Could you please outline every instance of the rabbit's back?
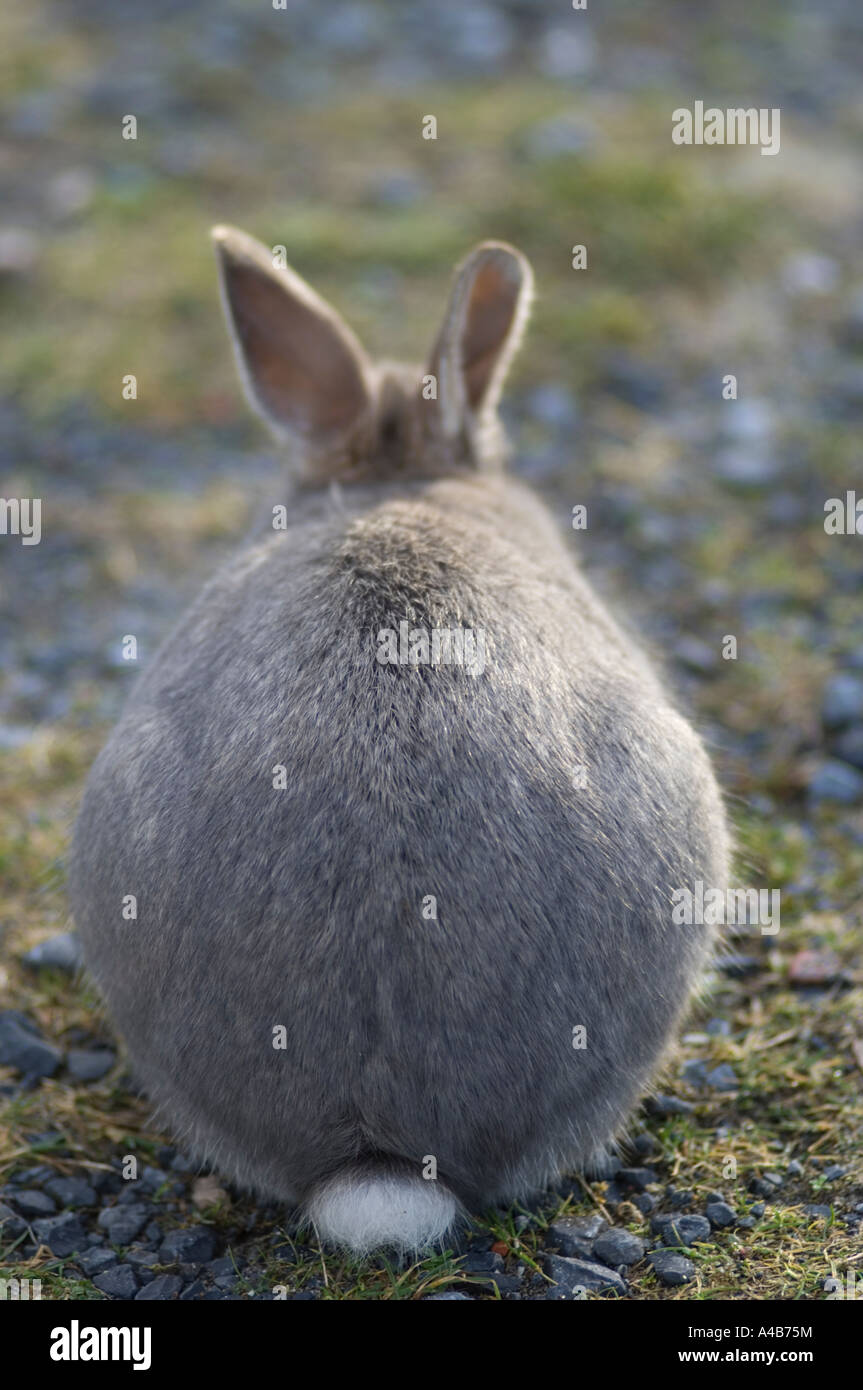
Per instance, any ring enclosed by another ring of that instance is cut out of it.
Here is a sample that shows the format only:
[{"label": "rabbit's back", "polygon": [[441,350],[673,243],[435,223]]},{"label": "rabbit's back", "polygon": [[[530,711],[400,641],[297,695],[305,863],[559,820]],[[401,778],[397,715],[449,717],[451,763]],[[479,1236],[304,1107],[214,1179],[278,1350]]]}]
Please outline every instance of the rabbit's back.
[{"label": "rabbit's back", "polygon": [[[432,1155],[449,1186],[467,1201],[514,1194],[585,1158],[618,1127],[654,1068],[709,945],[709,928],[673,926],[671,893],[694,882],[725,883],[725,835],[718,793],[701,745],[569,560],[544,509],[517,485],[485,479],[430,481],[395,497],[357,489],[348,505],[318,497],[289,529],[262,540],[214,579],[154,661],[93,771],[76,833],[71,894],[86,953],[148,1090],[197,1145],[237,1179],[292,1199],[356,1156],[386,1154],[417,1164]],[[482,667],[381,660],[383,631],[404,645],[401,623],[413,631],[482,634]],[[137,901],[136,921],[121,915],[128,894]]]}]

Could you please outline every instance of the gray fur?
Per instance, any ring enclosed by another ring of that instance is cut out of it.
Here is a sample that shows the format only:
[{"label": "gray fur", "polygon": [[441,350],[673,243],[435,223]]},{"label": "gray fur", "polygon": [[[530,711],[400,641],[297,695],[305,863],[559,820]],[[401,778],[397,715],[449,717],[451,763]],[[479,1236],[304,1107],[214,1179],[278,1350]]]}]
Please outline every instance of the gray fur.
[{"label": "gray fur", "polygon": [[[655,1072],[711,948],[712,928],[672,925],[672,890],[727,883],[727,837],[721,800],[701,741],[672,705],[648,662],[597,599],[540,501],[501,470],[467,418],[457,444],[433,424],[434,403],[418,402],[418,372],[369,373],[375,393],[357,427],[367,447],[332,445],[337,489],[327,487],[320,458],[295,489],[287,532],[263,532],[210,582],[144,673],[91,773],[76,828],[69,889],[86,956],[144,1085],[175,1132],[234,1180],[275,1198],[305,1203],[332,1176],[381,1166],[418,1175],[432,1155],[440,1181],[468,1207],[525,1196],[563,1172],[581,1168],[621,1127]],[[377,633],[407,618],[413,626],[484,629],[486,667],[380,665]],[[138,920],[124,921],[120,907],[125,894],[137,896]],[[272,788],[275,765],[287,766],[287,790]],[[524,304],[500,352],[511,355]],[[273,1049],[273,1028],[287,1028],[287,1049]],[[421,914],[427,896],[437,897],[437,921]],[[573,1028],[587,1028],[587,1048],[573,1048]],[[572,786],[577,765],[587,765],[586,788]]]}]

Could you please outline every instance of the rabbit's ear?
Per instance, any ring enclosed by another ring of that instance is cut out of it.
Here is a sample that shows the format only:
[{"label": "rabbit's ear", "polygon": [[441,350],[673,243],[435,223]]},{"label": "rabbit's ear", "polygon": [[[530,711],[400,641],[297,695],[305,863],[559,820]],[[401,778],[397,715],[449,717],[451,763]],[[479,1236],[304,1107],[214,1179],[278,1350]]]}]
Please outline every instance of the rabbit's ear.
[{"label": "rabbit's ear", "polygon": [[304,442],[325,444],[348,435],[370,408],[369,363],[359,343],[344,321],[292,269],[275,266],[271,250],[232,226],[216,226],[212,233],[218,257],[224,307],[241,375],[251,404],[280,435],[299,435]]},{"label": "rabbit's ear", "polygon": [[476,247],[458,269],[444,321],[430,360],[429,372],[437,378],[444,433],[455,436],[469,420],[495,410],[507,370],[517,348],[528,316],[534,280],[529,262],[518,250],[504,243],[488,241]]}]

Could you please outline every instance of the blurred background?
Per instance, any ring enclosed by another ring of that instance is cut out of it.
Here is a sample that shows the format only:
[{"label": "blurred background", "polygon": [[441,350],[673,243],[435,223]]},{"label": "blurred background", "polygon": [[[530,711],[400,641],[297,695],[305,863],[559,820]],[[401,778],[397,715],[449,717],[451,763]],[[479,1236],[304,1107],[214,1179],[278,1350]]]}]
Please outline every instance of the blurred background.
[{"label": "blurred background", "polygon": [[[0,838],[6,961],[0,984],[52,1033],[87,1026],[86,1000],[70,1023],[68,993],[18,964],[28,946],[64,926],[63,856],[82,779],[138,668],[121,659],[122,636],[136,634],[143,665],[201,581],[242,537],[261,497],[282,501],[280,457],[244,405],[222,322],[208,228],[226,220],[287,251],[288,260],[345,314],[371,352],[423,360],[439,322],[453,264],[479,238],[511,239],[533,260],[539,289],[532,325],[505,399],[516,470],[539,487],[567,528],[573,505],[588,506],[589,529],[572,537],[589,575],[657,651],[712,748],[738,824],[744,882],[784,889],[781,936],[744,942],[717,985],[731,1032],[711,1039],[709,1057],[734,1067],[746,1124],[778,1105],[766,1145],[826,1123],[790,1099],[805,1074],[833,1117],[827,1153],[860,1095],[853,1046],[863,1035],[859,963],[863,861],[863,536],[824,534],[824,502],[863,485],[860,426],[863,415],[863,85],[863,9],[853,0],[593,2],[581,13],[562,0],[418,0],[414,3],[206,0],[119,6],[111,0],[33,0],[0,16],[2,133],[0,496],[43,498],[41,544],[0,536],[0,752],[3,792]],[[671,111],[694,103],[781,108],[781,153],[769,159],[753,147],[678,147],[671,143]],[[792,1030],[794,1054],[752,1048],[753,1029]],[[572,245],[588,246],[588,269],[571,269]],[[737,636],[738,660],[720,657],[724,635]],[[737,376],[738,400],[722,400],[722,378]],[[125,115],[137,117],[137,141],[121,138]],[[137,400],[121,398],[125,375],[137,376]],[[422,139],[424,116],[437,118],[437,140]]]}]

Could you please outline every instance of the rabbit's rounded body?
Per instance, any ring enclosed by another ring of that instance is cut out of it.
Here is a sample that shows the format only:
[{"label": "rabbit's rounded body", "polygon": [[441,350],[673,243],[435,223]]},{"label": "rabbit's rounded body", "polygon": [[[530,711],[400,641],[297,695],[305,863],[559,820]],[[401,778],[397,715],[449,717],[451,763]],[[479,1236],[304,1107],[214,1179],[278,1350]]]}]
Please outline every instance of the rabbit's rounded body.
[{"label": "rabbit's rounded body", "polygon": [[[286,529],[261,536],[212,580],[145,672],[91,774],[74,837],[70,894],[87,961],[126,1040],[135,1070],[175,1133],[241,1184],[311,1208],[328,1180],[376,1170],[440,1187],[468,1206],[527,1195],[561,1172],[578,1168],[618,1132],[663,1053],[709,951],[712,928],[673,923],[673,891],[726,882],[726,836],[720,796],[698,738],[670,704],[645,658],[611,619],[575,566],[546,510],[521,485],[485,471],[297,492]],[[433,662],[417,633],[473,633],[473,662]],[[419,1247],[436,1223],[418,1214],[402,1243]],[[332,1221],[334,1236],[365,1249],[384,1226],[355,1237]]]},{"label": "rabbit's rounded body", "polygon": [[[388,1155],[417,1165],[432,1155],[441,1178],[467,1203],[523,1195],[565,1167],[582,1163],[617,1130],[650,1076],[704,959],[710,928],[672,924],[672,892],[682,886],[726,881],[718,795],[698,739],[668,704],[643,658],[617,629],[569,559],[542,509],[514,483],[435,481],[375,505],[375,489],[321,503],[242,555],[207,587],[141,681],[92,775],[75,837],[73,901],[87,956],[147,1088],[174,1124],[235,1178],[280,1198],[303,1199],[319,1179],[359,1156]],[[411,630],[468,629],[485,635],[485,668],[381,663],[379,633],[408,619]],[[137,900],[137,920],[123,920],[123,900]]]}]

